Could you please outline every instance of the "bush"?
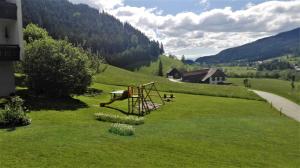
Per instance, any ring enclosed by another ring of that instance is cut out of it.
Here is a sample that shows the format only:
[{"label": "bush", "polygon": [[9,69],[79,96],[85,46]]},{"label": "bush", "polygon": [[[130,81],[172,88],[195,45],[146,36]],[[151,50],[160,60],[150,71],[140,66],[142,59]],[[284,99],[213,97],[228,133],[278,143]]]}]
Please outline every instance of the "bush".
[{"label": "bush", "polygon": [[49,38],[48,32],[44,29],[40,28],[36,25],[31,23],[30,25],[29,23],[23,31],[24,35],[24,40],[28,43],[30,43],[36,40],[44,39]]},{"label": "bush", "polygon": [[142,117],[130,116],[122,117],[117,115],[113,115],[101,113],[96,113],[95,115],[97,120],[109,122],[116,123],[126,124],[133,125],[140,125],[144,123],[144,118]]},{"label": "bush", "polygon": [[63,40],[57,41],[53,39],[49,38],[44,39],[36,40],[31,43],[27,44],[25,50],[25,58],[23,64],[24,73],[26,74],[27,78],[27,82],[28,88],[32,90],[37,94],[42,94],[51,96],[56,97],[64,97],[68,96],[72,94],[81,94],[85,93],[88,87],[92,81],[92,76],[93,72],[90,68],[91,63],[89,60],[88,54],[82,50],[78,48],[74,47],[68,42]]},{"label": "bush", "polygon": [[29,125],[31,122],[31,121],[24,110],[23,105],[24,102],[21,98],[17,97],[12,97],[5,106],[5,109],[1,111],[0,112],[0,126],[2,127],[21,126]]},{"label": "bush", "polygon": [[116,123],[112,124],[109,130],[109,132],[123,136],[129,136],[134,135],[135,130],[134,130],[133,126],[127,125],[125,124]]}]

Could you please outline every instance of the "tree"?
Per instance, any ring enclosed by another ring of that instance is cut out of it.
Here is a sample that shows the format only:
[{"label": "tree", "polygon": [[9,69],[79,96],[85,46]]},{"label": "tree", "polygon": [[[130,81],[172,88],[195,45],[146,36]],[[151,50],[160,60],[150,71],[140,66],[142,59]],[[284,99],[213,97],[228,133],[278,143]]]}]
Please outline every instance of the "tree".
[{"label": "tree", "polygon": [[164,54],[165,53],[163,43],[161,43],[160,46],[160,54]]},{"label": "tree", "polygon": [[[78,4],[73,4],[66,0],[22,0],[23,20],[24,25],[32,25],[29,23],[34,23],[46,29],[54,39],[63,39],[68,36],[68,41],[77,46],[78,45],[85,49],[91,49],[91,54],[99,54],[104,57],[109,64],[120,67],[130,69],[135,69],[144,65],[148,65],[152,61],[157,60],[162,51],[161,47],[159,42],[151,40],[143,33],[132,26],[128,23],[123,23],[115,17],[104,12],[99,13],[99,10],[90,7],[86,5]],[[40,36],[35,37],[33,34],[31,36],[34,40],[39,38]],[[25,36],[27,42],[30,40]],[[41,35],[38,31],[36,35]],[[45,32],[41,28],[40,31]],[[31,33],[36,32],[30,31]]]},{"label": "tree", "polygon": [[161,59],[159,62],[158,72],[158,76],[164,76],[163,71],[163,65]]},{"label": "tree", "polygon": [[36,40],[42,39],[49,38],[48,32],[44,29],[40,28],[36,25],[31,23],[30,25],[29,23],[23,31],[24,35],[24,40],[28,43],[32,42]]},{"label": "tree", "polygon": [[295,81],[295,77],[296,78],[294,74],[291,78],[291,86],[293,91],[295,87],[295,83],[294,85]]},{"label": "tree", "polygon": [[[25,56],[23,64],[23,68],[27,78],[27,84],[29,89],[40,95],[41,94],[56,97],[64,97],[69,96],[73,94],[81,94],[85,92],[87,88],[92,82],[92,78],[93,70],[90,68],[92,63],[89,59],[89,55],[81,49],[75,47],[67,41],[63,40],[56,41],[50,37],[46,37],[32,41],[26,45],[25,50]],[[41,31],[41,28],[35,27],[35,31]],[[29,36],[28,40],[29,39],[34,39]]]},{"label": "tree", "polygon": [[185,61],[185,57],[186,56],[182,55],[181,60],[184,64]]}]

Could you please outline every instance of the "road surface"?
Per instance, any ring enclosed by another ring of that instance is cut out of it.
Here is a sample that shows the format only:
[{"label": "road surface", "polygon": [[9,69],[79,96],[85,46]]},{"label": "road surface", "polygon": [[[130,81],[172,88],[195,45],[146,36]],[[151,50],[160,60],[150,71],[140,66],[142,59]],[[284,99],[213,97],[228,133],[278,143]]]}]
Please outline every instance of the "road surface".
[{"label": "road surface", "polygon": [[277,109],[287,116],[294,119],[295,120],[299,122],[300,122],[300,106],[297,104],[283,97],[270,93],[261,91],[253,90],[253,91],[261,97],[266,100],[270,103]]}]

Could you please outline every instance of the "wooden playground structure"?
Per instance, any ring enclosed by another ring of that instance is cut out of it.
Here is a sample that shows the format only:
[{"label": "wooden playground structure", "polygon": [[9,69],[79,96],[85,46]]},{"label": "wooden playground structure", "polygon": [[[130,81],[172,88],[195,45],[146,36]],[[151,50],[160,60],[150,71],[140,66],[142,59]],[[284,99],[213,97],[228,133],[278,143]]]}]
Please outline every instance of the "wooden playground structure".
[{"label": "wooden playground structure", "polygon": [[[151,112],[150,111],[158,109],[160,106],[165,104],[164,100],[161,96],[158,90],[157,90],[155,82],[151,82],[149,83],[137,86],[128,86],[127,90],[120,90],[112,92],[111,93],[111,99],[109,102],[105,103],[100,103],[101,108],[102,107],[106,107],[104,106],[111,104],[116,101],[119,101],[127,99],[128,101],[128,114],[131,114],[144,115]],[[157,102],[154,101],[158,99],[158,100],[161,104]]]}]

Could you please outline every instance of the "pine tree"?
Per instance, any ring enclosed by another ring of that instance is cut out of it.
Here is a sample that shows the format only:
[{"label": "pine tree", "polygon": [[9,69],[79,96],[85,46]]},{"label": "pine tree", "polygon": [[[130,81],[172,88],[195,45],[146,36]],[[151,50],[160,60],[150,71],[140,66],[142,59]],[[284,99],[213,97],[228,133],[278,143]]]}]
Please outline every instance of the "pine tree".
[{"label": "pine tree", "polygon": [[182,55],[181,60],[184,64],[185,61],[185,57],[186,56]]},{"label": "pine tree", "polygon": [[165,53],[163,43],[161,43],[160,46],[160,54],[164,54]]},{"label": "pine tree", "polygon": [[159,76],[163,76],[163,66],[161,60],[159,62],[158,75]]}]

